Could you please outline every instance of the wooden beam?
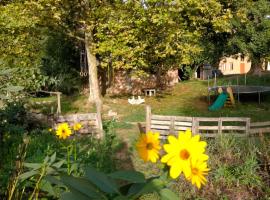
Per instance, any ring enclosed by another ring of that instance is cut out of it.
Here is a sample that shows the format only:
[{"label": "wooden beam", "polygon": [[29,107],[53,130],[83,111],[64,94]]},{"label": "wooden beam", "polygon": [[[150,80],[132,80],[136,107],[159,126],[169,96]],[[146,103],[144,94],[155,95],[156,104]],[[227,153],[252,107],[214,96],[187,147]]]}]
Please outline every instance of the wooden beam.
[{"label": "wooden beam", "polygon": [[152,119],[151,114],[151,107],[148,105],[146,105],[146,132],[149,132],[151,129],[151,117]]}]

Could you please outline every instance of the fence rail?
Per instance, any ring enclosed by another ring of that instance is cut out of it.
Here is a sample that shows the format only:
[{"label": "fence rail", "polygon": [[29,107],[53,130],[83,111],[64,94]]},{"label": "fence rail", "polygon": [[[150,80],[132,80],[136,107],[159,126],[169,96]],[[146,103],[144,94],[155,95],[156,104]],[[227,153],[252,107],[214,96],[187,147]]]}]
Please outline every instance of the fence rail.
[{"label": "fence rail", "polygon": [[146,128],[145,126],[146,132],[151,130],[160,132],[161,138],[167,137],[168,133],[175,134],[179,131],[190,129],[193,133],[200,134],[206,137],[215,137],[221,134],[225,134],[232,133],[237,136],[247,136],[259,133],[270,133],[270,121],[266,122],[257,122],[251,123],[250,118],[242,117],[220,117],[216,118],[212,117],[197,117],[175,116],[152,115],[150,106],[146,106]]}]

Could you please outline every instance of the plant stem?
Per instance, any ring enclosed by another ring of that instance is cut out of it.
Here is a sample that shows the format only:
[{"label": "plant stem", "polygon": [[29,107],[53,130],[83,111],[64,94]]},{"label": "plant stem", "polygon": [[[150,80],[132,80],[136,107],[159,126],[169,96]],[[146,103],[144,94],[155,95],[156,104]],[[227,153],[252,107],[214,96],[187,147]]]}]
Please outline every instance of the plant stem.
[{"label": "plant stem", "polygon": [[38,198],[38,194],[39,186],[40,182],[45,174],[46,170],[46,166],[44,166],[43,165],[42,170],[40,174],[40,176],[38,180],[32,193],[29,199],[27,200],[32,200],[35,194],[37,200]]},{"label": "plant stem", "polygon": [[70,146],[67,146],[67,163],[68,171],[67,172],[69,176],[71,172],[70,171]]}]

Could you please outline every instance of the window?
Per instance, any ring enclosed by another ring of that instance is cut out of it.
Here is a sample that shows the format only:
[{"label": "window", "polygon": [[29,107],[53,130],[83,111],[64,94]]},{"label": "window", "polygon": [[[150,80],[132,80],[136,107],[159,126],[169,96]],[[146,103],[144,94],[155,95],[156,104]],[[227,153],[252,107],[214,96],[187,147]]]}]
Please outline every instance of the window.
[{"label": "window", "polygon": [[244,61],[244,56],[242,54],[240,58],[241,58],[241,61]]},{"label": "window", "polygon": [[229,64],[229,68],[232,72],[233,68],[233,63],[231,61]]},{"label": "window", "polygon": [[221,67],[223,71],[226,71],[226,63],[222,63],[222,66]]}]

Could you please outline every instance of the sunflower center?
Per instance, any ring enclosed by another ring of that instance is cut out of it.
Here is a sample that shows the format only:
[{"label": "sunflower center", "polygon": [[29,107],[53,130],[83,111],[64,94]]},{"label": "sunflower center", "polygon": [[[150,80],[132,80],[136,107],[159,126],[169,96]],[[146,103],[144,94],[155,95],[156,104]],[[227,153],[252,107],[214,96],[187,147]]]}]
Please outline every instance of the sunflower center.
[{"label": "sunflower center", "polygon": [[185,149],[184,149],[180,151],[180,157],[182,160],[186,160],[190,157],[190,153]]},{"label": "sunflower center", "polygon": [[147,143],[146,146],[147,151],[148,150],[152,150],[153,148],[153,144],[151,143]]},{"label": "sunflower center", "polygon": [[63,134],[67,133],[66,132],[63,128],[62,133]]},{"label": "sunflower center", "polygon": [[199,171],[197,168],[192,168],[191,171],[193,175],[198,175]]}]

